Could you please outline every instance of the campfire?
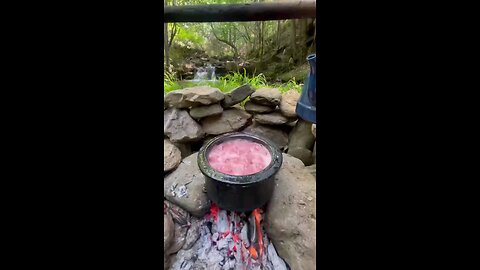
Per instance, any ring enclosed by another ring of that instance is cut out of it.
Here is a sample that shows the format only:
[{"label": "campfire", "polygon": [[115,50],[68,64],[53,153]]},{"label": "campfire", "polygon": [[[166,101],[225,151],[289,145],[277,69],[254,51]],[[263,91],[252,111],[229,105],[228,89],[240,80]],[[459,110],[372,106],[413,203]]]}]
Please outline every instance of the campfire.
[{"label": "campfire", "polygon": [[[269,240],[265,231],[262,226],[262,222],[264,214],[263,210],[259,208],[255,209],[250,213],[238,213],[221,209],[216,204],[212,203],[210,210],[198,224],[199,236],[195,243],[187,250],[182,249],[172,258],[169,269],[180,270],[196,269],[215,270],[259,270],[263,269],[270,270],[285,270],[290,269],[278,255],[273,245]],[[172,209],[174,218],[181,218],[179,212]],[[189,221],[185,226],[193,226]]]}]

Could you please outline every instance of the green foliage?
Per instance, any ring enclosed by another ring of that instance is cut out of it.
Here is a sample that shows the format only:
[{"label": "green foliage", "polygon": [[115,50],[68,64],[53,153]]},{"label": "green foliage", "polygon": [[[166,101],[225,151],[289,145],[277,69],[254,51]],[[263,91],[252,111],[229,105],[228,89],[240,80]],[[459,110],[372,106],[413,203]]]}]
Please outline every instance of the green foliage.
[{"label": "green foliage", "polygon": [[263,74],[248,76],[245,69],[243,73],[239,73],[237,72],[228,74],[222,77],[215,81],[203,81],[199,82],[187,81],[175,81],[173,76],[169,73],[165,73],[164,86],[164,93],[167,93],[171,91],[195,86],[207,85],[213,87],[220,89],[223,92],[229,92],[238,87],[245,84],[248,84],[256,89],[264,87],[274,87],[279,89],[282,93],[292,89],[301,92],[303,84],[297,84],[295,78],[292,79],[285,84],[268,84],[267,80]]}]

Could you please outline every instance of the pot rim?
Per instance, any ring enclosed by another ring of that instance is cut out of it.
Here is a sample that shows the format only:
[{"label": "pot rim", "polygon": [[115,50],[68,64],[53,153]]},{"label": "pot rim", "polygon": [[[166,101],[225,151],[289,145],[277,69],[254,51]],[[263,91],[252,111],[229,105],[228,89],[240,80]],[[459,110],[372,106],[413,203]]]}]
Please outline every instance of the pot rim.
[{"label": "pot rim", "polygon": [[[253,134],[241,132],[235,132],[231,133],[227,133],[216,137],[212,139],[200,148],[198,155],[197,162],[200,170],[205,176],[217,181],[233,185],[241,185],[258,183],[268,179],[277,173],[283,162],[283,158],[282,153],[278,147],[270,140],[264,137]],[[253,174],[240,176],[225,174],[215,170],[208,164],[207,154],[213,146],[230,139],[235,139],[233,138],[244,139],[248,139],[261,144],[267,148],[271,154],[272,160],[268,166],[262,171]]]}]

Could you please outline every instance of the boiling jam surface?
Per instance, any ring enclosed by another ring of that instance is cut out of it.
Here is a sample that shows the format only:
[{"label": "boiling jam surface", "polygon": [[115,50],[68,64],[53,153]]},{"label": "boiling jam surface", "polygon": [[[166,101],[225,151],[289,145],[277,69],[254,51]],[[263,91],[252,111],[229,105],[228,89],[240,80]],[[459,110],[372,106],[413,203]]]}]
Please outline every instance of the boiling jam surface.
[{"label": "boiling jam surface", "polygon": [[270,153],[267,148],[260,144],[246,139],[233,139],[213,146],[207,158],[209,163],[212,168],[222,173],[226,174],[239,176],[257,173],[265,169],[271,162],[272,158]]}]

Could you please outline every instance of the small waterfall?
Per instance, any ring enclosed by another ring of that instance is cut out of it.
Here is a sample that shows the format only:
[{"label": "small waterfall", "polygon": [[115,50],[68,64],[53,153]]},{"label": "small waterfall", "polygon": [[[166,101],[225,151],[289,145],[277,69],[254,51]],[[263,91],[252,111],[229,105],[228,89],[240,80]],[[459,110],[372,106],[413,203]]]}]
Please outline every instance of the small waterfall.
[{"label": "small waterfall", "polygon": [[214,81],[216,80],[215,71],[215,67],[208,63],[206,67],[199,67],[194,75],[194,77],[193,81],[206,81],[204,80],[210,81]]}]

